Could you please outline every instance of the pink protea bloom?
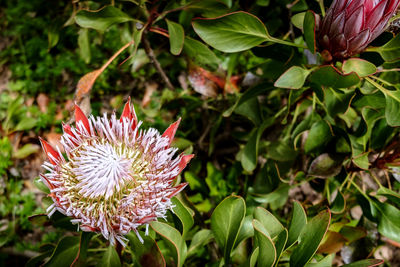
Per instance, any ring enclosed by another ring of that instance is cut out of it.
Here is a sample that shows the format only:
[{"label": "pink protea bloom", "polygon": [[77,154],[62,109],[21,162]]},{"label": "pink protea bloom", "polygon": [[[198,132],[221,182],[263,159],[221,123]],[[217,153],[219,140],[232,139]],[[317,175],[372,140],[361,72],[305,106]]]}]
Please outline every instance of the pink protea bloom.
[{"label": "pink protea bloom", "polygon": [[55,150],[45,141],[40,139],[43,148],[49,159],[42,165],[49,172],[40,175],[41,179],[50,190],[50,195],[54,202],[47,210],[49,217],[57,210],[67,216],[73,217],[71,222],[79,225],[81,230],[99,232],[113,244],[118,241],[125,246],[126,238],[122,237],[133,229],[141,240],[137,230],[138,226],[145,225],[158,218],[165,218],[167,210],[172,208],[171,198],[177,194],[185,187],[186,183],[173,187],[174,180],[186,166],[194,155],[181,155],[174,157],[177,149],[170,146],[180,121],[175,122],[161,135],[158,130],[151,128],[147,130],[139,130],[142,122],[138,122],[133,108],[128,100],[125,106],[121,118],[117,119],[114,113],[109,120],[106,114],[102,117],[86,117],[79,107],[75,105],[75,114],[76,126],[63,125],[64,132],[61,139],[62,144],[66,153],[65,159],[59,149]]},{"label": "pink protea bloom", "polygon": [[400,0],[334,0],[323,20],[322,20],[318,39],[320,48],[323,55],[326,54],[324,58],[333,58],[339,60],[344,59],[361,52],[377,37],[384,31],[390,18],[394,15],[400,4]]}]

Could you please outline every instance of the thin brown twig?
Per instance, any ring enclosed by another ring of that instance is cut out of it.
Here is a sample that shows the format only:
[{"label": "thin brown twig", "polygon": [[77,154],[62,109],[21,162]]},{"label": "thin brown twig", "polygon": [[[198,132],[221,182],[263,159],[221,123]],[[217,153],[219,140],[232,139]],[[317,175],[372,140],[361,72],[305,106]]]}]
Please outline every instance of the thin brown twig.
[{"label": "thin brown twig", "polygon": [[174,90],[174,87],[170,81],[168,77],[162,68],[153,51],[147,38],[146,37],[145,33],[142,38],[142,40],[146,54],[147,54],[157,70],[158,71],[167,87],[171,90]]}]

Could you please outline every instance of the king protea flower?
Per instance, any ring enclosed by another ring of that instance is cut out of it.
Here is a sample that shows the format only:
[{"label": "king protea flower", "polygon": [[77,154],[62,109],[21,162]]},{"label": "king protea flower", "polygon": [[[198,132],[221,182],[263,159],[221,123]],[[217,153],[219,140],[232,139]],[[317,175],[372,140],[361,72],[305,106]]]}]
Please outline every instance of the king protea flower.
[{"label": "king protea flower", "polygon": [[43,182],[50,190],[50,195],[54,202],[47,210],[49,217],[57,210],[67,216],[73,217],[71,222],[78,225],[84,231],[99,232],[113,244],[117,241],[124,245],[126,240],[123,236],[133,230],[141,240],[137,230],[138,226],[145,225],[158,218],[165,218],[167,209],[172,208],[171,198],[177,194],[185,187],[186,183],[173,187],[175,179],[194,155],[179,155],[174,157],[177,149],[170,146],[180,121],[174,123],[161,135],[157,129],[138,130],[142,122],[137,120],[135,112],[129,101],[125,105],[122,115],[118,120],[114,113],[108,119],[106,114],[102,117],[95,117],[91,115],[88,119],[79,107],[75,105],[75,114],[76,126],[63,125],[64,132],[61,139],[66,154],[65,158],[59,149],[55,150],[45,141],[40,139],[43,148],[49,159],[42,165],[49,173],[39,175]]},{"label": "king protea flower", "polygon": [[322,52],[329,55],[324,58],[344,59],[363,51],[367,46],[371,42],[385,30],[389,20],[395,13],[400,4],[400,0],[334,0],[326,15],[322,21],[319,34],[319,44]]}]

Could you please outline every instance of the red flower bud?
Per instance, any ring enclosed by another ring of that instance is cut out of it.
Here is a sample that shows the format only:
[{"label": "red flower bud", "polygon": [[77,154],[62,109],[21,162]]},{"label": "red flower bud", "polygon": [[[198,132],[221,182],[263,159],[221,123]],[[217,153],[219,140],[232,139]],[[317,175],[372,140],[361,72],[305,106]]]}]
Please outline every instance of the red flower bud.
[{"label": "red flower bud", "polygon": [[322,51],[327,50],[334,59],[340,60],[350,57],[355,54],[362,52],[367,46],[371,42],[385,30],[389,20],[394,14],[399,6],[400,0],[334,0],[326,15],[322,21],[318,38],[320,49]]}]

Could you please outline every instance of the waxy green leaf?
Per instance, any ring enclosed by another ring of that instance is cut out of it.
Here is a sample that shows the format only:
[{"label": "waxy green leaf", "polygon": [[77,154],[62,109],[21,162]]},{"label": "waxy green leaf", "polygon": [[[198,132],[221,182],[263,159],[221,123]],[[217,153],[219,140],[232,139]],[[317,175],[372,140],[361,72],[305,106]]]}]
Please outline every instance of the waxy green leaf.
[{"label": "waxy green leaf", "polygon": [[167,19],[166,21],[167,23],[169,36],[170,46],[170,52],[174,55],[179,55],[181,52],[183,48],[184,42],[184,31],[183,27],[179,24],[174,22]]},{"label": "waxy green leaf", "polygon": [[113,245],[109,245],[100,262],[100,267],[119,267],[121,266],[121,262],[117,252],[114,246]]},{"label": "waxy green leaf", "polygon": [[185,242],[178,230],[165,223],[160,222],[156,221],[149,223],[153,230],[159,234],[167,244],[173,257],[176,264],[179,267],[183,266],[187,253],[187,247]]},{"label": "waxy green leaf", "polygon": [[277,258],[276,251],[274,244],[269,234],[262,224],[262,223],[257,220],[253,220],[253,226],[255,231],[255,235],[259,249],[259,253],[257,262],[259,266],[272,267],[274,264]]},{"label": "waxy green leaf", "polygon": [[113,6],[107,6],[98,11],[94,11],[80,10],[76,15],[75,20],[78,25],[84,28],[92,28],[100,31],[104,31],[108,29],[111,25],[125,22],[133,20],[131,17],[119,9]]},{"label": "waxy green leaf", "polygon": [[244,199],[240,197],[236,196],[229,196],[222,201],[215,209],[211,217],[211,229],[215,237],[216,242],[223,251],[224,258],[225,260],[225,264],[228,264],[230,260],[230,255],[239,233],[245,214],[246,208]]},{"label": "waxy green leaf", "polygon": [[300,236],[300,240],[299,244],[293,251],[290,257],[290,266],[292,267],[303,266],[310,261],[313,256],[318,249],[319,245],[327,231],[330,223],[331,217],[330,211],[326,210],[321,212],[316,216],[311,219],[307,224],[303,230]]},{"label": "waxy green leaf", "polygon": [[265,41],[269,40],[270,38],[269,34],[264,24],[255,16],[249,13],[243,12],[236,12],[212,19],[197,19],[193,21],[193,27],[196,33],[208,44],[218,50],[230,53],[247,50],[260,44]]},{"label": "waxy green leaf", "polygon": [[303,86],[308,75],[310,74],[311,70],[305,69],[301,67],[295,66],[293,66],[283,73],[274,84],[275,87],[291,89],[299,89]]}]

